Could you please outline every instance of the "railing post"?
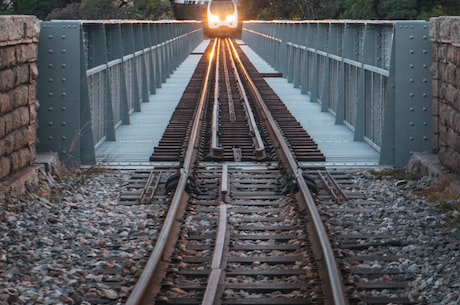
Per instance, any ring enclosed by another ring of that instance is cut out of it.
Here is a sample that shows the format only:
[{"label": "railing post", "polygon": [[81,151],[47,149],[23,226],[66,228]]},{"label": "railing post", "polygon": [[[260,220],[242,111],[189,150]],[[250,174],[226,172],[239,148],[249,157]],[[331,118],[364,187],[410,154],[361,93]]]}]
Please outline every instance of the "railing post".
[{"label": "railing post", "polygon": [[81,21],[60,21],[58,22],[42,22],[38,50],[38,65],[39,73],[37,85],[38,96],[41,106],[38,111],[39,121],[38,136],[39,140],[38,151],[57,151],[64,163],[77,165],[82,164],[95,163],[92,123],[87,89],[85,52],[83,42],[84,40]]},{"label": "railing post", "polygon": [[[119,69],[118,74],[114,73],[117,77],[110,81],[117,91],[114,95],[119,94],[118,102],[113,109],[115,116],[115,125],[119,124],[130,125],[128,93],[125,81],[126,77],[124,61],[123,44],[121,24],[117,23],[106,25],[106,29],[108,52],[108,58],[109,64],[113,62],[113,69]],[[108,70],[112,69],[110,66]]]},{"label": "railing post", "polygon": [[[90,95],[90,103],[93,109],[92,113],[93,129],[95,136],[94,142],[97,143],[102,139],[110,141],[115,140],[114,118],[112,105],[111,84],[108,71],[106,68],[105,72],[98,73],[93,76],[88,76],[88,81],[90,81],[93,77],[98,79],[94,85],[101,84],[101,74],[105,75],[103,76],[104,90],[98,90],[98,92],[103,92],[103,96],[96,95],[93,99]],[[108,60],[108,55],[107,40],[105,26],[103,23],[94,23],[92,24],[84,24],[83,29],[84,33],[87,38],[87,67],[88,69],[107,64]]]},{"label": "railing post", "polygon": [[[432,117],[431,113],[432,101],[431,72],[430,68],[432,57],[432,47],[428,35],[428,22],[422,21],[399,21],[395,22],[394,37],[394,45],[395,51],[392,58],[395,64],[394,69],[395,103],[394,122],[395,137],[394,162],[397,166],[404,166],[409,159],[412,152],[431,152],[432,122]],[[387,143],[382,143],[383,148]]]},{"label": "railing post", "polygon": [[138,80],[140,95],[140,101],[143,103],[149,102],[149,98],[148,79],[146,67],[148,53],[146,53],[146,49],[144,43],[145,39],[144,30],[144,23],[137,23],[133,25],[134,42],[135,52],[135,59],[134,59],[137,71]]},{"label": "railing post", "polygon": [[154,54],[154,44],[152,39],[152,35],[153,23],[146,23],[144,30],[144,47],[147,51],[146,59],[147,67],[147,71],[146,73],[148,78],[148,82],[149,94],[152,95],[156,93],[155,73]]}]

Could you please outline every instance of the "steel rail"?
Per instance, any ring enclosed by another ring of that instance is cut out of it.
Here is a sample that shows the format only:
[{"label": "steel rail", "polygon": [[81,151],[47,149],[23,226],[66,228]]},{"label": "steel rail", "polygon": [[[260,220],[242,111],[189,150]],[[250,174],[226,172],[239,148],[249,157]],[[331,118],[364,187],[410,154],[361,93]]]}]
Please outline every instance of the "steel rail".
[{"label": "steel rail", "polygon": [[216,239],[215,244],[211,266],[211,272],[208,278],[207,286],[203,298],[202,305],[211,305],[216,304],[216,301],[221,298],[218,292],[221,284],[224,280],[225,276],[224,249],[228,242],[227,238],[228,224],[227,203],[221,202],[219,209],[219,220]]},{"label": "steel rail", "polygon": [[[231,64],[234,70],[235,75],[242,100],[244,109],[246,114],[246,118],[248,122],[248,125],[251,135],[253,138],[257,160],[262,160],[266,158],[265,147],[258,127],[252,110],[242,81],[235,63],[234,57],[230,55]],[[236,54],[232,50],[233,46],[230,39],[227,38],[225,39],[227,47],[231,54]]]},{"label": "steel rail", "polygon": [[266,121],[272,137],[277,143],[279,153],[288,165],[288,170],[296,176],[298,187],[304,201],[305,207],[308,211],[316,231],[317,238],[320,244],[321,249],[325,265],[327,269],[328,281],[329,289],[332,296],[329,302],[335,305],[347,305],[348,302],[345,296],[337,263],[325,228],[315,204],[314,200],[303,176],[302,171],[278,127],[278,125],[271,114],[255,84],[250,77],[241,60],[236,50],[235,46],[231,43],[230,45],[239,69],[246,79],[255,101],[262,111],[263,116]]},{"label": "steel rail", "polygon": [[146,299],[146,295],[149,295],[153,292],[149,288],[152,284],[154,278],[163,272],[160,267],[161,260],[167,260],[167,247],[171,242],[173,229],[177,229],[177,215],[180,209],[185,203],[188,198],[185,190],[190,171],[198,153],[196,148],[199,140],[200,128],[202,124],[204,113],[204,109],[209,90],[210,77],[212,69],[216,46],[215,40],[210,55],[209,61],[198,104],[187,146],[186,152],[184,158],[183,166],[180,171],[180,178],[175,192],[163,225],[154,248],[139,279],[129,297],[125,305],[140,305]]},{"label": "steel rail", "polygon": [[221,41],[219,38],[218,42],[215,68],[214,83],[213,106],[211,124],[211,144],[210,153],[212,157],[217,158],[221,158],[223,155],[223,148],[220,146],[218,134],[219,130],[220,100],[219,95],[220,97],[220,87],[219,83],[220,73],[219,68],[220,70],[220,60],[219,62],[221,47]]},{"label": "steel rail", "polygon": [[334,198],[335,202],[341,202],[346,201],[347,197],[343,190],[332,176],[328,170],[324,171],[318,170],[317,172],[321,180],[330,193],[333,198]]},{"label": "steel rail", "polygon": [[[231,90],[230,80],[228,67],[227,60],[224,60],[223,64],[225,80],[225,84],[227,93],[228,105],[228,109],[230,120],[233,124],[236,120],[236,117],[235,108],[234,104],[233,97]],[[225,59],[227,55],[226,49],[224,48],[223,48],[223,52],[225,55]]]}]

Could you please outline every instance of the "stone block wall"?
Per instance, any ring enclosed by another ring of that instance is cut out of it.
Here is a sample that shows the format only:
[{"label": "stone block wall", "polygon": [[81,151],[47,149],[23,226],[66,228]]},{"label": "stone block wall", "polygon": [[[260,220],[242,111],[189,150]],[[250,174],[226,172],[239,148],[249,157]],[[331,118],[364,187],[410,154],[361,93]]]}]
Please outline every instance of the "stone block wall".
[{"label": "stone block wall", "polygon": [[453,17],[441,17],[430,19],[430,38],[433,43],[433,60],[432,64],[433,88],[433,125],[434,129],[433,140],[433,148],[437,152],[442,164],[449,168],[460,175],[460,16]]},{"label": "stone block wall", "polygon": [[0,17],[0,179],[13,175],[19,171],[33,164],[36,156],[36,130],[38,125],[37,114],[38,102],[36,98],[36,81],[38,73],[36,64],[38,39],[40,29],[39,20],[33,16],[16,16],[6,15]]}]

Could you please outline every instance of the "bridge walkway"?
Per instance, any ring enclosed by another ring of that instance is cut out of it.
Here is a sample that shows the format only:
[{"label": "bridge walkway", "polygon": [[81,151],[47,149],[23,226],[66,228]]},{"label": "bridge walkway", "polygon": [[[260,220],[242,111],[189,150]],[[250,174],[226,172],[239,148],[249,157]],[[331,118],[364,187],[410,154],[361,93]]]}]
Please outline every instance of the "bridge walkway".
[{"label": "bridge walkway", "polygon": [[[116,167],[128,167],[132,168],[150,166],[149,158],[154,148],[159,142],[172,114],[186,87],[196,67],[201,56],[210,40],[204,40],[157,91],[155,95],[150,96],[150,102],[141,104],[141,112],[132,113],[130,117],[131,125],[120,125],[116,131],[116,141],[106,141],[97,148],[96,152],[97,164]],[[325,167],[370,167],[379,165],[379,153],[366,142],[358,142],[353,140],[353,132],[344,125],[336,125],[334,116],[326,112],[321,112],[320,104],[310,102],[309,96],[301,94],[300,89],[295,88],[284,78],[267,77],[266,81],[286,104],[288,108],[302,125],[316,141],[326,157]],[[243,49],[260,73],[274,73],[277,72],[255,53],[252,49],[241,42]]]}]

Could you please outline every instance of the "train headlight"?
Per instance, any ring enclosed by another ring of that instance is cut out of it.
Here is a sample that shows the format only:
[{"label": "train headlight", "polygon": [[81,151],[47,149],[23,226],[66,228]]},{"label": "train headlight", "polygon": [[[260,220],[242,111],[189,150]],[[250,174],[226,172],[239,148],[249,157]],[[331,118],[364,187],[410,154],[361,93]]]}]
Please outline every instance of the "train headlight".
[{"label": "train headlight", "polygon": [[209,22],[215,24],[217,24],[219,21],[219,17],[216,15],[210,14],[209,17]]},{"label": "train headlight", "polygon": [[235,19],[235,15],[231,14],[233,15],[227,15],[226,19],[227,23],[232,24],[236,21]]}]

